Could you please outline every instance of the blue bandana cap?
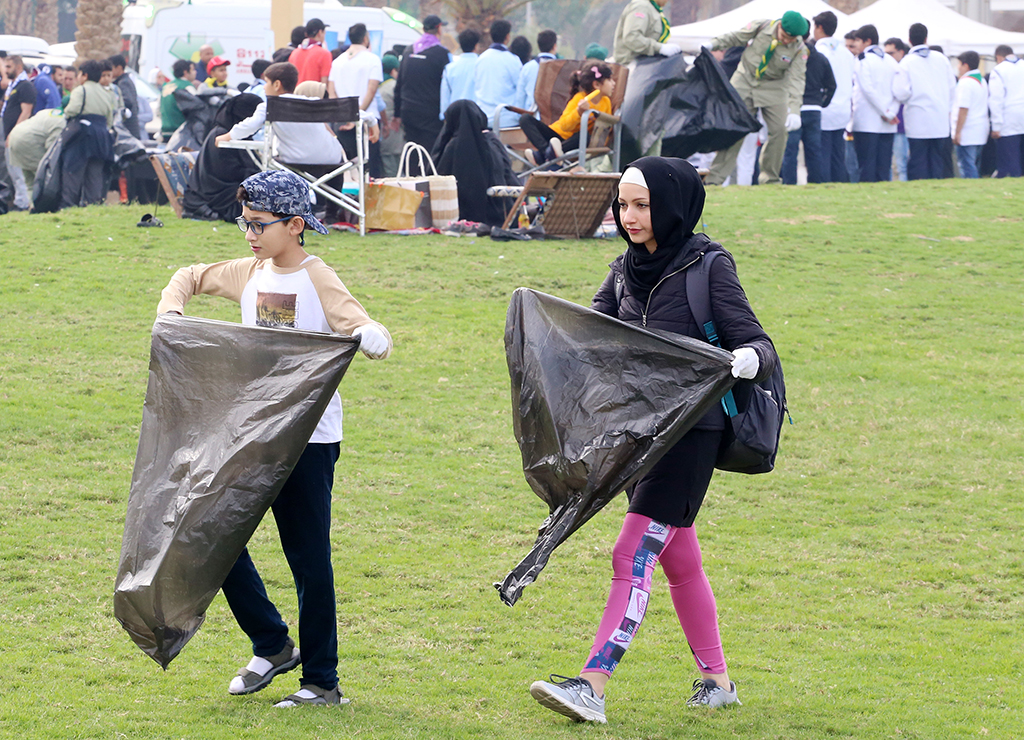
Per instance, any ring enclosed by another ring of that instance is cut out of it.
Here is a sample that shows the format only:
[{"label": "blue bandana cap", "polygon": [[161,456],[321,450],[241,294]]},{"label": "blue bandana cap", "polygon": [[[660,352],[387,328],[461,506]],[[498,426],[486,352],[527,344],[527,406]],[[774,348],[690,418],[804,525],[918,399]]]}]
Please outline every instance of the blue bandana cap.
[{"label": "blue bandana cap", "polygon": [[312,205],[315,200],[305,180],[290,172],[275,170],[260,172],[245,179],[241,184],[250,198],[243,204],[252,210],[302,217],[306,224],[318,233],[325,235],[329,233],[327,229],[312,213]]}]

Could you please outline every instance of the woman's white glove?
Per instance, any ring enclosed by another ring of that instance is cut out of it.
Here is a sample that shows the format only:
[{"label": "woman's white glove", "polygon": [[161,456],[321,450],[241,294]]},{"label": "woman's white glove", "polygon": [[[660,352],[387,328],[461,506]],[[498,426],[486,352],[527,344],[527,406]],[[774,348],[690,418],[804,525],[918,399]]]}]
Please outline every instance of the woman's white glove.
[{"label": "woman's white glove", "polygon": [[387,334],[374,324],[369,324],[358,327],[353,333],[353,337],[360,337],[360,350],[367,356],[372,359],[384,359],[389,353],[389,340]]},{"label": "woman's white glove", "polygon": [[752,379],[756,376],[760,364],[756,351],[750,347],[741,347],[735,350],[731,364],[732,368],[732,375],[737,378]]},{"label": "woman's white glove", "polygon": [[786,130],[789,132],[800,130],[802,126],[802,121],[800,115],[794,114],[787,114],[786,125]]},{"label": "woman's white glove", "polygon": [[669,57],[680,54],[682,50],[679,45],[670,43],[663,43],[657,53],[662,56]]}]

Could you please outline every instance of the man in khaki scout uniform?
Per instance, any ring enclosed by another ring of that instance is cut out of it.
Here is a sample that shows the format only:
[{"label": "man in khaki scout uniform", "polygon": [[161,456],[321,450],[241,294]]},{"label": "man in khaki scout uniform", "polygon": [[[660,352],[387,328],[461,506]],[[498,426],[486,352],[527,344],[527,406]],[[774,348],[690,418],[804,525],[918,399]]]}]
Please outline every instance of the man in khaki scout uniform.
[{"label": "man in khaki scout uniform", "polygon": [[[809,31],[809,22],[796,11],[787,11],[780,20],[755,20],[741,30],[716,37],[712,43],[712,51],[746,45],[739,66],[730,80],[753,116],[760,110],[768,130],[768,140],[762,149],[760,183],[781,183],[780,173],[787,139],[787,132],[799,129],[801,124],[800,113],[805,83],[805,73],[808,54],[803,38]],[[721,185],[735,168],[737,156],[743,143],[742,139],[728,149],[718,152],[706,180],[706,184]]]},{"label": "man in khaki scout uniform", "polygon": [[675,44],[667,43],[670,32],[670,26],[659,4],[653,0],[631,0],[622,11],[615,31],[613,59],[618,64],[629,64],[640,56],[673,56],[681,52],[681,48]]}]

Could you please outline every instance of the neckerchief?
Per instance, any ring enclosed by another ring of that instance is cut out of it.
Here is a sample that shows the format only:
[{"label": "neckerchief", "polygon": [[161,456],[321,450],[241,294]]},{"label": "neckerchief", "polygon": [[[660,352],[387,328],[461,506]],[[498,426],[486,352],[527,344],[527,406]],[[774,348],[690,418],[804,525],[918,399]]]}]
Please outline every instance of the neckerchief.
[{"label": "neckerchief", "polygon": [[418,54],[428,49],[441,44],[440,40],[435,34],[425,33],[413,43],[413,52]]},{"label": "neckerchief", "polygon": [[660,21],[662,26],[660,34],[657,40],[659,43],[663,43],[667,41],[671,32],[671,27],[663,12],[662,7],[654,0],[649,0],[651,4],[659,14]]},{"label": "neckerchief", "polygon": [[982,84],[983,80],[981,73],[977,70],[972,70],[963,76],[961,79],[964,77],[970,78],[976,81],[980,84]]},{"label": "neckerchief", "polygon": [[774,32],[770,45],[763,55],[755,73],[755,78],[760,79],[767,67],[774,54],[775,50],[779,44],[778,39],[774,37]]},{"label": "neckerchief", "polygon": [[28,74],[23,70],[15,79],[10,82],[5,93],[3,105],[0,108],[0,116],[2,116],[6,109],[9,98],[17,86],[22,81],[28,80]]},{"label": "neckerchief", "polygon": [[501,51],[509,51],[509,48],[505,45],[497,43],[493,43],[488,49],[495,49]]},{"label": "neckerchief", "polygon": [[876,45],[872,45],[863,51],[858,55],[858,59],[863,60],[868,52],[881,58],[885,58],[885,52],[880,46]]}]

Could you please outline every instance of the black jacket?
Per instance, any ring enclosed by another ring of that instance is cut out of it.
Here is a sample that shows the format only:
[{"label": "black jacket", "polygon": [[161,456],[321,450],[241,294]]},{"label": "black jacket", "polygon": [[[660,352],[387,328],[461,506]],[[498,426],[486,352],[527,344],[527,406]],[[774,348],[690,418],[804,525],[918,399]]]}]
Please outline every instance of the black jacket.
[{"label": "black jacket", "polygon": [[136,138],[141,138],[141,126],[139,118],[139,105],[138,94],[134,83],[128,73],[124,73],[113,81],[120,88],[126,109],[130,111],[130,115],[124,117],[124,124],[128,131]]},{"label": "black jacket", "polygon": [[[716,250],[728,253],[721,245],[713,242],[705,234],[696,234],[686,242],[675,260],[665,269],[662,279],[653,290],[646,305],[631,294],[628,283],[623,278],[623,254],[610,264],[611,270],[592,300],[592,309],[632,324],[642,325],[649,329],[662,330],[698,339],[705,340],[691,312],[686,294],[686,268],[696,263],[706,251]],[[742,346],[752,347],[757,353],[760,366],[754,382],[761,382],[770,376],[778,361],[774,346],[757,319],[740,284],[731,255],[726,259],[715,259],[709,278],[713,318],[723,348],[732,351]],[[725,415],[722,406],[718,405],[696,424],[695,429],[724,429]],[[616,283],[621,283],[621,303],[617,298]]]},{"label": "black jacket", "polygon": [[806,66],[805,89],[803,99],[803,105],[819,105],[825,108],[829,105],[836,90],[836,82],[828,59],[810,45],[808,45],[809,55]]},{"label": "black jacket", "polygon": [[401,62],[394,93],[394,117],[407,119],[410,124],[425,128],[440,128],[440,93],[441,81],[444,69],[450,60],[450,54],[444,46],[437,45],[429,48],[420,53],[413,53],[411,46],[406,52]]}]

